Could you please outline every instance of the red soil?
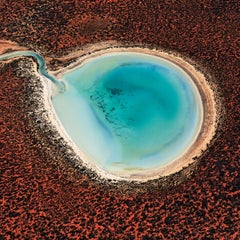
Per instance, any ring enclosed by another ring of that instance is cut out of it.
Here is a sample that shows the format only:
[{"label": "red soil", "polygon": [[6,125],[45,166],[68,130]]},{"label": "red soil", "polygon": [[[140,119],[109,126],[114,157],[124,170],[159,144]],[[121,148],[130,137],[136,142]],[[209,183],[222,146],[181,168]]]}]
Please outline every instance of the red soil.
[{"label": "red soil", "polygon": [[[240,111],[238,107],[240,94],[239,81],[239,60],[240,54],[237,50],[237,18],[240,5],[238,1],[210,1],[206,0],[156,1],[152,0],[140,1],[89,1],[32,1],[18,1],[2,0],[0,4],[0,38],[14,41],[38,51],[47,56],[64,54],[87,43],[109,40],[124,41],[134,43],[144,43],[178,52],[194,60],[214,76],[214,81],[222,94],[226,111],[224,124],[218,132],[218,138],[205,154],[193,174],[185,182],[163,193],[156,188],[139,193],[135,191],[127,193],[123,193],[92,180],[84,173],[75,172],[74,168],[52,147],[52,155],[48,154],[40,139],[36,138],[33,132],[34,126],[38,123],[32,122],[25,110],[26,104],[31,104],[28,98],[29,79],[17,75],[17,62],[7,65],[0,65],[0,113],[1,131],[0,147],[0,239],[239,239],[240,210],[239,205],[240,187],[239,139]],[[53,159],[56,154],[58,161]]]}]

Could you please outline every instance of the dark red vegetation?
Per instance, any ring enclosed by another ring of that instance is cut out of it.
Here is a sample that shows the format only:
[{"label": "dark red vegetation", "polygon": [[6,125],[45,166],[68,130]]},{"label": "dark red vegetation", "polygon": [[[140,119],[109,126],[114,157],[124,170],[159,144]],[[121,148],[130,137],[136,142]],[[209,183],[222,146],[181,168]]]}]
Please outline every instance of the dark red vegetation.
[{"label": "dark red vegetation", "polygon": [[238,105],[240,101],[239,44],[239,1],[183,0],[162,1],[152,0],[137,1],[124,0],[73,1],[69,0],[43,1],[36,0],[22,1],[0,0],[0,39],[12,40],[37,51],[46,56],[60,56],[88,43],[111,40],[136,44],[141,43],[174,51],[192,59],[213,76],[213,80],[220,91],[225,109],[225,121],[219,129],[215,142],[211,145],[192,175],[179,185],[163,192],[156,188],[143,191],[121,192],[91,179],[84,173],[77,172],[59,153],[58,149],[50,146],[51,154],[45,149],[49,148],[34,133],[35,122],[30,119],[25,107],[32,103],[28,96],[30,79],[19,75],[18,60],[10,64],[0,65],[0,120],[1,124],[0,145],[0,239],[240,239],[239,225],[240,167],[239,159],[240,113]]}]

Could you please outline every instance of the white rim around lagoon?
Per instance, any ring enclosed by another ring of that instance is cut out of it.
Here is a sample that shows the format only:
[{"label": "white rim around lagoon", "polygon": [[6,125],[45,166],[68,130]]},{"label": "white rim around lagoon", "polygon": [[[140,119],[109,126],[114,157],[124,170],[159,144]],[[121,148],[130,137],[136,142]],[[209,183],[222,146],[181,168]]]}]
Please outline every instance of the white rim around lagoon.
[{"label": "white rim around lagoon", "polygon": [[207,145],[213,137],[215,133],[217,114],[216,110],[214,93],[203,74],[195,69],[194,66],[185,61],[183,58],[161,51],[138,47],[111,46],[108,48],[100,49],[92,47],[94,49],[86,49],[87,54],[79,57],[77,61],[67,67],[68,68],[61,69],[55,72],[51,72],[51,74],[58,78],[68,71],[72,70],[87,61],[100,55],[122,52],[133,52],[142,53],[159,57],[167,60],[175,64],[188,74],[196,87],[201,97],[202,105],[202,123],[198,133],[191,145],[189,147],[183,154],[176,159],[162,167],[145,171],[140,171],[137,173],[126,173],[121,172],[113,174],[105,171],[99,167],[87,156],[81,151],[71,139],[65,130],[57,116],[51,101],[51,96],[53,93],[53,89],[52,85],[48,89],[48,95],[47,99],[49,112],[53,112],[55,114],[51,114],[53,123],[58,126],[58,129],[60,133],[73,148],[77,155],[79,155],[86,167],[90,168],[97,173],[100,177],[117,180],[146,181],[169,175],[177,172],[194,162],[194,158],[200,156],[207,147]]},{"label": "white rim around lagoon", "polygon": [[[214,137],[219,116],[219,109],[216,104],[217,100],[216,94],[204,75],[193,66],[196,64],[191,64],[178,55],[155,49],[150,49],[143,47],[127,46],[119,45],[116,43],[107,43],[109,42],[90,45],[83,49],[70,54],[62,58],[56,58],[63,61],[75,58],[78,59],[68,66],[57,70],[58,71],[48,71],[51,75],[60,80],[65,73],[79,67],[82,64],[96,57],[108,54],[117,53],[140,53],[162,58],[176,65],[189,76],[199,95],[201,101],[202,123],[198,130],[198,133],[192,143],[178,158],[174,159],[169,163],[161,167],[132,173],[116,172],[113,173],[105,171],[94,163],[94,161],[81,151],[68,134],[62,124],[53,106],[51,98],[56,92],[56,86],[50,81],[46,81],[46,78],[37,72],[37,68],[33,68],[33,72],[40,76],[44,87],[43,96],[45,107],[48,113],[48,119],[51,123],[58,131],[61,137],[63,137],[68,145],[73,149],[77,157],[76,158],[80,157],[81,161],[76,164],[81,164],[97,173],[100,178],[117,180],[136,181],[144,182],[150,180],[170,175],[179,171],[186,167],[190,164],[194,162],[194,158],[199,157],[207,147],[207,146]],[[49,57],[44,60],[49,63],[52,58]],[[16,50],[15,46],[12,50]]]}]

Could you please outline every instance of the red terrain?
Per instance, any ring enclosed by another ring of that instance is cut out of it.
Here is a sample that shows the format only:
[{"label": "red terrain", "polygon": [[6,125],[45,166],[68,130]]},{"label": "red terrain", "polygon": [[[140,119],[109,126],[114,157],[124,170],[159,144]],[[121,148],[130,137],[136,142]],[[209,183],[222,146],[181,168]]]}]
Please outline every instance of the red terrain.
[{"label": "red terrain", "polygon": [[[187,180],[176,186],[163,192],[157,187],[140,191],[135,190],[127,192],[90,179],[86,173],[76,170],[66,160],[58,146],[46,146],[46,136],[34,130],[38,124],[28,111],[34,104],[28,96],[34,88],[29,77],[22,76],[19,65],[25,60],[20,60],[7,64],[0,63],[0,112],[1,131],[0,147],[0,239],[240,239],[240,219],[239,198],[240,194],[239,129],[240,124],[239,109],[240,93],[239,74],[239,15],[240,3],[236,0],[216,1],[206,0],[166,0],[160,1],[154,0],[136,1],[103,0],[93,1],[62,0],[50,1],[28,0],[24,1],[0,0],[0,40],[10,40],[39,52],[45,56],[61,56],[89,43],[111,40],[135,44],[145,44],[174,51],[192,59],[213,76],[213,80],[221,92],[225,109],[225,121],[219,129],[215,141],[204,155],[193,173]],[[24,62],[31,64],[30,60]]]}]

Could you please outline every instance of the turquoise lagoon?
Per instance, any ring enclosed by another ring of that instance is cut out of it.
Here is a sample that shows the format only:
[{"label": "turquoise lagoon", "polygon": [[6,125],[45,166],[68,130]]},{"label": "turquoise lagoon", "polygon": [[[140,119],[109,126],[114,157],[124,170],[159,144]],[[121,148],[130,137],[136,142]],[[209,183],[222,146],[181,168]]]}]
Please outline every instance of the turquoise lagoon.
[{"label": "turquoise lagoon", "polygon": [[64,73],[62,79],[65,86],[65,90],[56,95],[52,96],[52,103],[59,119],[70,137],[84,155],[91,159],[98,168],[108,173],[121,175],[134,174],[158,169],[181,157],[190,147],[196,139],[200,131],[203,119],[203,109],[200,95],[192,79],[182,68],[170,61],[160,57],[148,54],[133,52],[113,52],[89,58],[73,69]]}]

